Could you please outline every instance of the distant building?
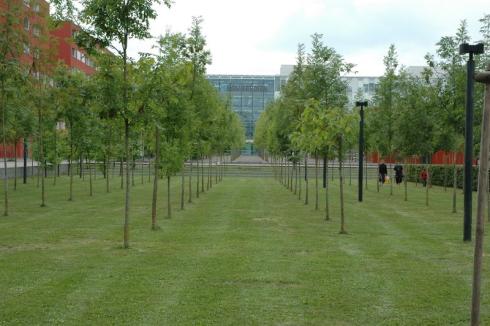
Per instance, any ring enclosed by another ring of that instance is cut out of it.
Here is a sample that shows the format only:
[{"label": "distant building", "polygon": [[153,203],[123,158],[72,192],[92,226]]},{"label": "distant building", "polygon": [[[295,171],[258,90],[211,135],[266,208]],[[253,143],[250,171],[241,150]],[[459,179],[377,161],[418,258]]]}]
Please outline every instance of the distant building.
[{"label": "distant building", "polygon": [[279,94],[280,90],[280,77],[272,75],[208,75],[207,79],[211,82],[221,95],[230,101],[232,109],[238,114],[244,124],[246,137],[247,146],[242,151],[243,154],[250,154],[254,152],[253,143],[253,139],[255,131],[255,125],[258,118],[264,110],[268,103],[272,102]]},{"label": "distant building", "polygon": [[68,67],[74,70],[80,71],[88,75],[95,73],[95,65],[93,60],[87,55],[85,51],[77,46],[74,42],[74,37],[79,29],[76,25],[70,22],[65,22],[50,32],[55,40],[52,44],[53,47],[56,47],[57,59],[63,62]]},{"label": "distant building", "polygon": [[[77,47],[73,40],[73,35],[78,30],[77,26],[69,22],[65,22],[50,31],[48,23],[49,17],[49,3],[44,0],[12,0],[11,3],[15,6],[20,8],[18,31],[22,32],[22,37],[25,41],[22,45],[22,52],[18,60],[33,74],[39,76],[45,74],[50,74],[52,67],[51,63],[40,67],[39,62],[46,58],[48,62],[57,61],[62,61],[68,68],[80,71],[88,75],[94,74],[95,70],[94,63],[90,57],[86,55],[85,51]],[[8,145],[5,150],[7,158],[23,157],[24,145],[22,140],[18,140],[15,145]],[[13,9],[8,7],[9,3],[5,0],[0,0],[0,11],[5,12]],[[3,146],[0,145],[0,157],[3,157]],[[0,26],[5,22],[0,18]]]}]

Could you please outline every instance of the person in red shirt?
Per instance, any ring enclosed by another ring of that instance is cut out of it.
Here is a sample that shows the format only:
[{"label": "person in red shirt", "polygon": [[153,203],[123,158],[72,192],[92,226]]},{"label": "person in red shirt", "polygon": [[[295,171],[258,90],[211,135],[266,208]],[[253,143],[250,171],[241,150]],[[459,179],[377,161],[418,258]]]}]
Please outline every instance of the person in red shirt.
[{"label": "person in red shirt", "polygon": [[420,175],[419,176],[422,181],[424,188],[427,184],[427,172],[424,168],[420,173]]}]

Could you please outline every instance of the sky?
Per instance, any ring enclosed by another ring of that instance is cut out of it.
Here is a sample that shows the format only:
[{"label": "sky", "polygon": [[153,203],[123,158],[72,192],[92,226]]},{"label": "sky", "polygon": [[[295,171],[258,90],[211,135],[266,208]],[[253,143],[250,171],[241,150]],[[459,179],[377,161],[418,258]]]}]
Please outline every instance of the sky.
[{"label": "sky", "polygon": [[[170,9],[161,4],[157,8],[158,18],[151,23],[151,34],[156,37],[167,32],[188,32],[193,16],[201,16],[204,20],[202,28],[212,55],[212,63],[206,71],[210,74],[250,74],[269,75],[279,74],[280,64],[294,64],[298,43],[304,43],[308,51],[312,33],[323,33],[325,44],[336,49],[347,61],[356,65],[354,70],[358,76],[378,76],[383,74],[383,58],[390,44],[395,44],[399,57],[399,63],[406,66],[423,65],[426,52],[435,53],[437,41],[443,36],[454,35],[461,20],[466,19],[472,40],[476,42],[481,38],[479,32],[480,24],[478,20],[486,14],[490,14],[490,2],[486,0],[424,0],[229,0],[175,0]],[[136,58],[138,52],[151,52],[155,39],[130,41],[130,54]]]}]

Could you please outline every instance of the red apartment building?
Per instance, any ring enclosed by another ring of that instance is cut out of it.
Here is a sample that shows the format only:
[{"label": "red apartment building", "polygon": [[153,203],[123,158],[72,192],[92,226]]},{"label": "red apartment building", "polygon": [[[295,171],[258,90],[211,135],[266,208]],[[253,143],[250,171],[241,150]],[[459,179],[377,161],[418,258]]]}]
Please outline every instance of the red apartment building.
[{"label": "red apartment building", "polygon": [[[53,30],[49,30],[48,24],[49,8],[49,4],[44,0],[9,0],[13,6],[21,6],[21,15],[18,28],[22,29],[27,41],[23,46],[23,53],[19,59],[28,68],[34,72],[38,70],[35,66],[35,59],[42,53],[47,53],[50,57],[56,61],[61,61],[69,68],[76,69],[88,75],[95,73],[94,62],[86,54],[83,50],[77,47],[73,40],[73,35],[78,30],[77,26],[69,22],[62,23]],[[19,139],[15,145],[8,145],[6,149],[6,156],[11,159],[23,157],[23,140]],[[0,0],[0,11],[6,11],[9,7],[7,0]],[[4,149],[0,143],[0,158],[3,158]],[[4,23],[0,19],[0,24]]]}]

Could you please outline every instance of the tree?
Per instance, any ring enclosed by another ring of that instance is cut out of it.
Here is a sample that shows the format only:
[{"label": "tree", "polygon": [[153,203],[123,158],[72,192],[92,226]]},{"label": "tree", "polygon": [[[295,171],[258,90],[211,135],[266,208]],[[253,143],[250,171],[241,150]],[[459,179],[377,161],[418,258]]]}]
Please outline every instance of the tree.
[{"label": "tree", "polygon": [[[130,199],[129,162],[129,142],[131,123],[134,118],[135,113],[130,110],[129,104],[128,65],[128,45],[131,38],[143,39],[149,37],[149,22],[156,17],[156,13],[152,6],[157,1],[151,0],[112,2],[100,0],[88,0],[83,2],[84,6],[80,14],[81,21],[88,26],[86,32],[102,45],[109,45],[114,42],[120,47],[113,47],[122,59],[121,63],[123,72],[122,106],[118,113],[122,119],[124,124],[124,155],[126,163],[126,175],[124,221],[124,237],[123,248],[129,248],[129,221]],[[163,3],[170,7],[170,0],[163,0]]]}]

